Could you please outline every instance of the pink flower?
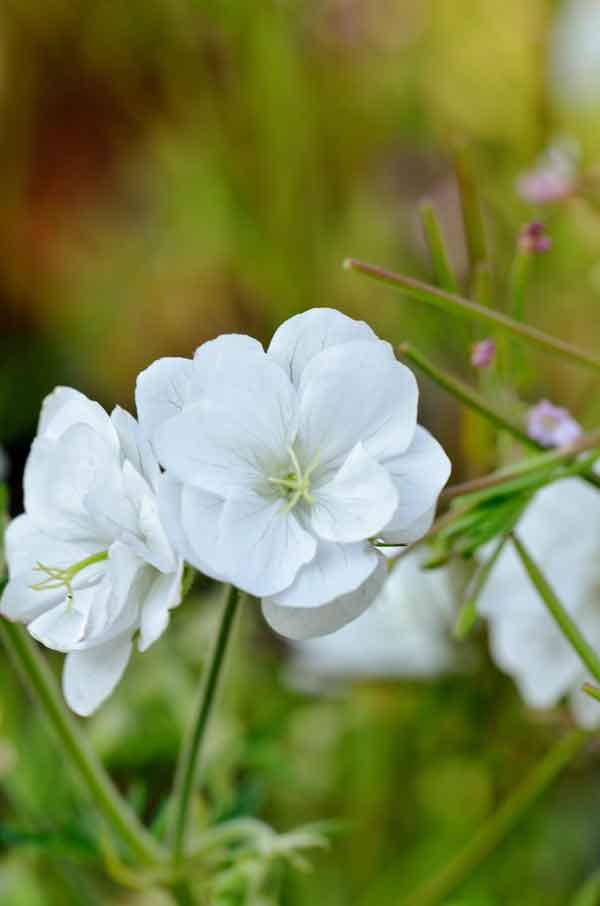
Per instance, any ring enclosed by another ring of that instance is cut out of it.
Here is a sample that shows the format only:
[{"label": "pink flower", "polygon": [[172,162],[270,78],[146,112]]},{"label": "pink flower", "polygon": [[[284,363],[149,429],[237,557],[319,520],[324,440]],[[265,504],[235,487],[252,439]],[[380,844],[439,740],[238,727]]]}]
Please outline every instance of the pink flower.
[{"label": "pink flower", "polygon": [[478,368],[484,368],[490,365],[494,358],[496,351],[496,346],[495,341],[491,338],[487,338],[473,344],[471,351],[471,366]]},{"label": "pink flower", "polygon": [[547,400],[542,400],[529,410],[527,418],[527,433],[531,438],[548,447],[562,446],[574,442],[582,432],[582,428],[566,409],[554,405]]}]

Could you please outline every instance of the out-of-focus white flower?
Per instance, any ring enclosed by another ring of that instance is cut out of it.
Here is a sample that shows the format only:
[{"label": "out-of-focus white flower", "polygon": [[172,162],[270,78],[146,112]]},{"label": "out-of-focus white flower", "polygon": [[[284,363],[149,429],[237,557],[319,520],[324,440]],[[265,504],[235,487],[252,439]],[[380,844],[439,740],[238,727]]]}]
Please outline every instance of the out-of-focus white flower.
[{"label": "out-of-focus white flower", "polygon": [[139,650],[144,651],[163,634],[169,619],[169,610],[180,602],[182,562],[168,541],[159,518],[156,492],[160,474],[159,466],[135,419],[117,406],[111,417],[97,404],[70,388],[58,388],[44,401],[37,435],[26,466],[24,479],[25,513],[10,523],[6,533],[6,552],[10,578],[0,603],[0,611],[6,618],[27,624],[30,634],[44,645],[67,654],[63,676],[64,694],[72,710],[87,716],[103,702],[121,678],[130,657],[133,637],[139,633]]},{"label": "out-of-focus white flower", "polygon": [[401,558],[393,567],[382,589],[372,606],[354,621],[331,635],[295,644],[290,669],[292,677],[325,678],[396,677],[419,678],[433,677],[456,668],[459,663],[459,650],[450,633],[456,617],[457,590],[446,567],[434,570],[422,570],[422,564],[428,551],[417,548]]},{"label": "out-of-focus white flower", "polygon": [[548,447],[562,446],[573,442],[582,434],[582,428],[565,408],[559,407],[546,400],[542,400],[529,410],[527,418],[527,433],[531,438]]},{"label": "out-of-focus white flower", "polygon": [[[579,657],[556,625],[527,575],[513,546],[507,545],[499,558],[485,587],[479,603],[480,612],[488,618],[492,656],[498,665],[513,677],[525,702],[534,709],[555,706],[567,694],[575,717],[584,727],[600,726],[600,704],[579,691],[583,681],[591,681]],[[589,642],[596,648],[600,647],[600,586],[598,582],[598,559],[600,532],[600,494],[577,477],[560,481],[543,488],[528,507],[517,528],[517,533],[562,603]]]},{"label": "out-of-focus white flower", "polygon": [[563,4],[557,20],[551,44],[550,69],[550,82],[554,95],[564,104],[581,110],[600,107],[600,2],[596,0],[568,0]]},{"label": "out-of-focus white flower", "polygon": [[315,309],[286,321],[276,332],[266,353],[258,342],[246,336],[226,335],[199,347],[193,360],[161,359],[139,376],[136,395],[140,422],[153,444],[167,475],[161,484],[162,512],[166,527],[183,557],[204,572],[262,598],[264,615],[273,628],[290,638],[306,638],[330,633],[356,618],[374,599],[385,577],[385,561],[371,542],[373,538],[405,544],[420,538],[432,522],[437,497],[451,472],[448,458],[430,434],[416,424],[418,386],[410,370],[396,360],[390,345],[378,339],[368,326],[329,309]]},{"label": "out-of-focus white flower", "polygon": [[538,158],[533,168],[522,173],[517,178],[516,187],[517,193],[526,201],[537,204],[549,203],[563,200],[571,195],[575,188],[577,180],[577,164],[578,158],[577,149],[568,141],[559,141],[547,148]]}]

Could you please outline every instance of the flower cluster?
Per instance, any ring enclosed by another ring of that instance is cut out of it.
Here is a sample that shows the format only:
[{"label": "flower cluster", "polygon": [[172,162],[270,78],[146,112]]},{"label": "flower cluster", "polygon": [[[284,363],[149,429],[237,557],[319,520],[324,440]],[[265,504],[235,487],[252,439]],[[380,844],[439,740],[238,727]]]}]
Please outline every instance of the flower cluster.
[{"label": "flower cluster", "polygon": [[64,691],[71,708],[88,715],[111,693],[126,667],[135,638],[143,652],[166,630],[170,610],[180,602],[183,562],[262,599],[263,614],[275,631],[298,640],[333,632],[363,614],[381,590],[388,568],[377,543],[407,544],[420,538],[432,524],[437,498],[450,473],[450,462],[437,441],[417,423],[417,386],[413,374],[367,326],[330,309],[316,309],[290,319],[277,330],[267,350],[248,336],[226,335],[200,346],[193,359],[160,359],[139,376],[136,391],[138,420],[117,407],[111,416],[77,391],[59,387],[45,402],[25,474],[25,512],[8,527],[6,548],[10,579],[0,605],[3,616],[26,623],[31,634],[49,648],[65,652]]}]

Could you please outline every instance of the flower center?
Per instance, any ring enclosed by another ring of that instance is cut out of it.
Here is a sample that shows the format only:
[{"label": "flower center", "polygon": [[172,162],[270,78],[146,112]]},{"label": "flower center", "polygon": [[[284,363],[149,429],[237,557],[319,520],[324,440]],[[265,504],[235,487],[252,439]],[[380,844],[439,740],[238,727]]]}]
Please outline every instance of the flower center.
[{"label": "flower center", "polygon": [[74,593],[72,585],[73,580],[80,572],[97,563],[108,559],[108,551],[106,550],[89,556],[66,568],[49,566],[38,561],[34,571],[45,574],[46,578],[37,583],[30,586],[31,590],[42,591],[56,589],[64,587],[67,591],[67,598],[70,602],[74,598]]},{"label": "flower center", "polygon": [[290,447],[288,451],[293,469],[281,477],[269,477],[268,481],[277,487],[286,501],[283,510],[290,511],[302,500],[309,504],[314,503],[314,498],[310,493],[310,483],[311,477],[319,462],[318,452],[305,469],[303,470],[294,450]]}]

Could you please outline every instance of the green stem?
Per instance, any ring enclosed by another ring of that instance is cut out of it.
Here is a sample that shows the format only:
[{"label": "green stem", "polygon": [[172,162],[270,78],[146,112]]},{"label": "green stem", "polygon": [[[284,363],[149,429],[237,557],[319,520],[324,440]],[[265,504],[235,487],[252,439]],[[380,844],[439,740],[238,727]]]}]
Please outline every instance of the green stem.
[{"label": "green stem", "polygon": [[573,730],[560,739],[495,813],[483,824],[476,835],[438,874],[405,900],[404,906],[434,906],[448,902],[447,898],[477,868],[508,834],[534,802],[550,785],[581,748],[587,736],[580,730]]},{"label": "green stem", "polygon": [[475,280],[478,266],[488,259],[484,224],[479,196],[467,147],[463,144],[455,148],[454,160],[459,192],[465,237],[470,266],[471,280]]},{"label": "green stem", "polygon": [[525,292],[529,275],[531,270],[532,254],[521,249],[517,248],[509,276],[509,310],[511,317],[518,321],[523,321],[525,316]]},{"label": "green stem", "polygon": [[455,638],[461,640],[466,637],[476,623],[478,602],[493,568],[509,537],[508,533],[504,533],[499,539],[491,555],[478,568],[467,590],[466,599],[460,609],[453,631]]},{"label": "green stem", "polygon": [[473,283],[473,292],[476,300],[479,304],[487,307],[492,305],[493,288],[492,283],[492,274],[490,266],[487,262],[481,261],[476,265]]},{"label": "green stem", "polygon": [[[494,407],[485,397],[459,379],[436,366],[420,352],[407,343],[403,343],[398,348],[399,353],[423,371],[433,380],[461,402],[476,411],[499,429],[509,433],[524,445],[536,450],[545,451],[543,445],[529,436],[519,424],[510,419]],[[580,469],[577,465],[574,470],[578,475],[581,471],[584,480],[600,488],[600,478],[590,471],[585,472],[590,463],[585,463]]]},{"label": "green stem", "polygon": [[41,653],[26,631],[22,627],[4,620],[0,620],[0,635],[5,646],[20,669],[39,701],[47,719],[54,729],[61,743],[62,748],[78,771],[96,806],[117,835],[125,842],[142,864],[154,865],[162,859],[161,850],[120,796],[74,719],[65,707],[54,677]]},{"label": "green stem", "polygon": [[523,444],[531,448],[539,450],[544,450],[541,444],[534,440],[516,423],[509,419],[494,407],[477,391],[470,387],[462,381],[434,365],[421,353],[406,343],[399,345],[400,354],[422,370],[432,379],[461,402],[473,409],[501,430],[508,432]]},{"label": "green stem", "polygon": [[600,431],[595,431],[582,436],[572,443],[526,459],[514,465],[474,480],[447,487],[441,493],[440,497],[447,500],[506,484],[521,475],[558,465],[574,458],[580,453],[600,447]]},{"label": "green stem", "polygon": [[600,370],[600,359],[558,338],[551,336],[532,326],[519,322],[496,310],[437,288],[408,276],[397,274],[352,258],[347,258],[343,265],[345,269],[358,272],[379,282],[393,286],[414,300],[430,304],[454,315],[458,314],[468,319],[484,321],[501,327],[539,346],[576,363]]},{"label": "green stem", "polygon": [[448,292],[457,292],[459,287],[451,266],[440,225],[434,208],[430,201],[424,201],[420,207],[420,211],[422,224],[432,261],[436,284]]},{"label": "green stem", "polygon": [[201,748],[213,707],[226,652],[239,602],[240,591],[231,585],[228,592],[218,633],[202,686],[196,713],[188,739],[182,750],[178,763],[174,791],[175,813],[173,837],[173,856],[176,864],[184,858],[187,828],[193,792],[197,781],[198,765]]},{"label": "green stem", "polygon": [[600,659],[571,618],[521,541],[516,534],[512,534],[512,541],[524,567],[530,579],[557,625],[579,656],[582,662],[597,682],[600,682]]}]

